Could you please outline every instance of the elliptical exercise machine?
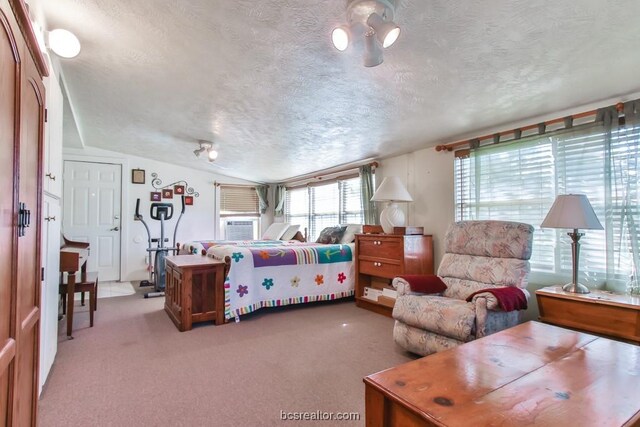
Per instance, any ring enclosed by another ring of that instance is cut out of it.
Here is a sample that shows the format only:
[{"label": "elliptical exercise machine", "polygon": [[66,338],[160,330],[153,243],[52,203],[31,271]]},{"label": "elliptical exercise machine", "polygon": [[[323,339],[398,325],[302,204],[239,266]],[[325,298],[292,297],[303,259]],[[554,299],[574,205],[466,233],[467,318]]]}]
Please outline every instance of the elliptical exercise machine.
[{"label": "elliptical exercise machine", "polygon": [[[148,260],[149,280],[145,280],[140,283],[140,287],[149,286],[154,286],[154,291],[145,293],[143,297],[147,298],[164,296],[166,276],[165,267],[165,259],[171,250],[175,254],[178,249],[176,246],[176,237],[179,224],[182,217],[185,211],[185,206],[184,195],[181,199],[182,208],[174,229],[172,247],[165,246],[169,239],[165,238],[164,229],[165,221],[170,220],[173,216],[174,211],[172,203],[152,203],[150,209],[150,219],[160,221],[160,238],[152,238],[150,230],[139,211],[140,199],[136,200],[136,209],[134,219],[141,221],[145,228],[148,236]],[[153,243],[157,243],[156,247],[151,246]],[[155,253],[152,263],[152,253]]]}]

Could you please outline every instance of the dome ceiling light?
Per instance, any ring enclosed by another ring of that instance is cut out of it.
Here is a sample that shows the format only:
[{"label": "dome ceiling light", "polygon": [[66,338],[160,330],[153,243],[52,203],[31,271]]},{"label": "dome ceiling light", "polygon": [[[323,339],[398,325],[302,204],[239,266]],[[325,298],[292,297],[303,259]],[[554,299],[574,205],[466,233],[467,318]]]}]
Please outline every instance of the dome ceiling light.
[{"label": "dome ceiling light", "polygon": [[80,53],[81,47],[79,40],[72,32],[64,29],[56,29],[48,32],[48,47],[57,55],[64,58],[74,58]]}]

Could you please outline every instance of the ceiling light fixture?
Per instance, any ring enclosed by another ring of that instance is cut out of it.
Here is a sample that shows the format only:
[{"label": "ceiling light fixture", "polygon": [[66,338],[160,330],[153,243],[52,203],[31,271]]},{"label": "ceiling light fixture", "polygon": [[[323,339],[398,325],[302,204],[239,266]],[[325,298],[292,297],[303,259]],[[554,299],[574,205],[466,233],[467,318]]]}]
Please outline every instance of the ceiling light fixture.
[{"label": "ceiling light fixture", "polygon": [[374,31],[370,31],[365,34],[365,50],[364,54],[363,61],[365,67],[374,67],[381,64],[383,61],[383,53],[382,49],[379,44],[376,40],[376,35]]},{"label": "ceiling light fixture", "polygon": [[51,50],[59,56],[65,58],[73,58],[80,53],[81,47],[79,40],[72,32],[64,29],[56,29],[48,32],[48,45]]},{"label": "ceiling light fixture", "polygon": [[219,154],[217,149],[215,148],[213,143],[208,141],[200,140],[198,142],[200,147],[193,151],[194,155],[199,158],[202,153],[207,152],[207,158],[209,162],[213,162],[217,159]]},{"label": "ceiling light fixture", "polygon": [[383,53],[382,48],[387,48],[394,44],[400,34],[400,28],[394,21],[394,6],[390,0],[353,0],[347,7],[347,15],[348,25],[341,25],[333,29],[331,36],[334,47],[340,51],[345,51],[352,40],[353,35],[363,35],[365,40],[364,51],[364,66],[373,67],[383,63]]}]

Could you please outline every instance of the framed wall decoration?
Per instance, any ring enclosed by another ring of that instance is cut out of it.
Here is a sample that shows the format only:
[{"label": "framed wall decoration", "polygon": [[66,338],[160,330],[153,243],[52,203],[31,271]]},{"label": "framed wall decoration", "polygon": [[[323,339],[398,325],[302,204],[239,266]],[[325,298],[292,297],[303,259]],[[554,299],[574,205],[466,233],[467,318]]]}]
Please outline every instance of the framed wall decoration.
[{"label": "framed wall decoration", "polygon": [[161,193],[159,192],[151,192],[150,195],[150,199],[152,202],[156,202],[161,201]]},{"label": "framed wall decoration", "polygon": [[145,170],[139,169],[132,169],[131,183],[135,184],[145,184]]},{"label": "framed wall decoration", "polygon": [[193,196],[186,196],[184,197],[185,205],[189,206],[193,205],[194,200]]},{"label": "framed wall decoration", "polygon": [[185,189],[184,185],[175,185],[174,188],[174,194],[177,195],[184,195],[185,193]]},{"label": "framed wall decoration", "polygon": [[171,189],[163,189],[162,192],[162,198],[165,199],[172,199],[173,197],[173,190]]}]

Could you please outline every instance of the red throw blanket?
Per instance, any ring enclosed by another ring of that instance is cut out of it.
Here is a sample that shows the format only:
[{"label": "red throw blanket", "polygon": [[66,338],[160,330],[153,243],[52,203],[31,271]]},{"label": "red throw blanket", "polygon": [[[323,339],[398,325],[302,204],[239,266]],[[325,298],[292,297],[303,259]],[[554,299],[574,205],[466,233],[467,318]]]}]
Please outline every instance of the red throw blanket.
[{"label": "red throw blanket", "polygon": [[501,309],[505,311],[523,310],[527,309],[527,299],[525,293],[520,289],[516,287],[502,287],[500,288],[488,288],[477,291],[470,295],[466,300],[471,301],[474,296],[481,293],[486,292],[492,293],[496,298]]},{"label": "red throw blanket", "polygon": [[441,280],[441,278],[435,275],[401,275],[400,277],[404,279],[409,283],[411,291],[416,292],[429,294],[432,293],[439,293],[444,292],[447,288],[446,284]]}]

